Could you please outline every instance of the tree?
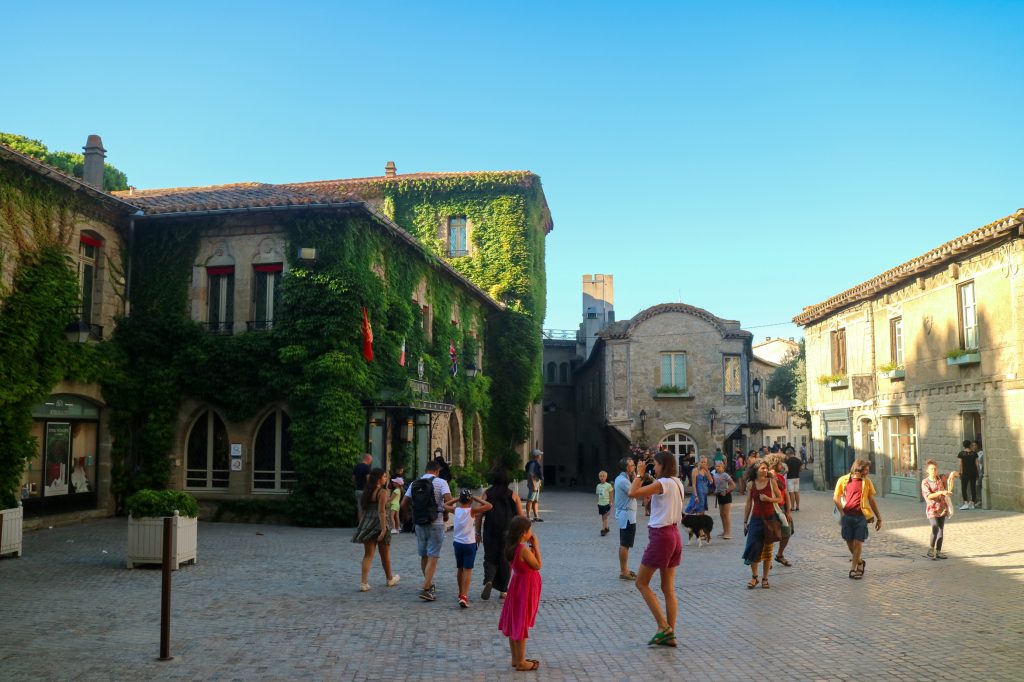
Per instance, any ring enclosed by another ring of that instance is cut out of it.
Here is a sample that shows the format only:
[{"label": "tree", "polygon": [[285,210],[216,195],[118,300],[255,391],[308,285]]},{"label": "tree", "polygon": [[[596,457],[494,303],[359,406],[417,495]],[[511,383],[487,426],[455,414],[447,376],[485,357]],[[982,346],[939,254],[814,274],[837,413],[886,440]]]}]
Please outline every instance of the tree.
[{"label": "tree", "polygon": [[810,416],[807,405],[805,341],[801,339],[798,353],[785,361],[774,371],[767,384],[766,393],[769,397],[778,399],[786,409],[790,411],[798,421],[793,422],[800,429],[810,421]]}]

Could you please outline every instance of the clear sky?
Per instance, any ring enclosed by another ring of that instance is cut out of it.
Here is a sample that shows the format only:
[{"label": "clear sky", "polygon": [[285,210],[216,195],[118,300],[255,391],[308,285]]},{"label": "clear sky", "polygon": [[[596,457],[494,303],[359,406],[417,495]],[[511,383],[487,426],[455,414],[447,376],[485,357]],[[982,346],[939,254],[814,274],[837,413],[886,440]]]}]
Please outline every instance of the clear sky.
[{"label": "clear sky", "polygon": [[1020,42],[1024,1],[821,2],[303,2],[179,2],[19,3],[4,10],[0,130],[40,139],[54,150],[79,150],[90,132],[101,134],[111,161],[139,188],[259,181],[272,183],[382,174],[386,160],[396,160],[399,172],[528,169],[541,176],[556,225],[547,242],[548,328],[573,329],[580,321],[582,273],[615,274],[617,318],[624,319],[653,304],[680,300],[742,322],[756,337],[800,335],[787,321],[803,307],[826,298],[944,242],[1024,206],[1024,54]]}]

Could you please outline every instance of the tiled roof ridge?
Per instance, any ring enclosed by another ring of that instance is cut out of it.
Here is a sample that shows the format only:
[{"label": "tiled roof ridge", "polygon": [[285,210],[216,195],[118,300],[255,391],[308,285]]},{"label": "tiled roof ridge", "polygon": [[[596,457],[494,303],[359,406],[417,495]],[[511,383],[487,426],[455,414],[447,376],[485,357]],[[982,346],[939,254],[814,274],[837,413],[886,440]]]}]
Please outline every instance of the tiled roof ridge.
[{"label": "tiled roof ridge", "polygon": [[530,170],[500,170],[498,171],[458,171],[422,172],[399,174],[392,176],[379,175],[354,178],[345,178],[326,180],[303,181],[290,183],[283,183],[282,186],[294,187],[301,187],[331,185],[353,185],[398,182],[404,180],[457,178],[462,177],[494,176],[523,177],[538,177]]},{"label": "tiled roof ridge", "polygon": [[138,208],[114,194],[92,186],[81,179],[68,174],[61,170],[36,158],[18,151],[0,142],[0,155],[25,167],[35,172],[48,177],[75,191],[84,191],[94,197],[125,211],[135,212]]},{"label": "tiled roof ridge", "polygon": [[246,189],[274,187],[274,184],[254,182],[239,182],[216,185],[160,188],[143,189],[133,188],[126,190],[118,190],[110,193],[118,197],[132,197],[163,196],[169,194],[217,191],[240,188]]},{"label": "tiled roof ridge", "polygon": [[598,335],[607,338],[627,338],[639,324],[658,315],[671,312],[678,312],[691,315],[712,324],[721,334],[735,338],[752,336],[750,332],[740,329],[729,329],[728,325],[740,325],[739,321],[721,318],[704,309],[680,302],[674,303],[664,303],[651,306],[635,315],[628,322],[623,320],[621,326],[617,323],[598,333]]},{"label": "tiled roof ridge", "polygon": [[805,307],[802,312],[791,319],[797,324],[803,326],[815,321],[838,309],[866,299],[881,290],[893,287],[926,270],[947,261],[952,257],[1002,236],[1006,231],[1024,226],[1024,209],[1019,209],[1013,213],[944,243],[922,254],[817,304]]}]

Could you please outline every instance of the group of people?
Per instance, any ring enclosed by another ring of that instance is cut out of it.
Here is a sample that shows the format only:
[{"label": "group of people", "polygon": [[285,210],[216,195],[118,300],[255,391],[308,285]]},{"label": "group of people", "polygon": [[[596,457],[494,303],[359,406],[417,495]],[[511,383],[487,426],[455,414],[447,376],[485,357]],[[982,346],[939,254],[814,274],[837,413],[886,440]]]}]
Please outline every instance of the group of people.
[{"label": "group of people", "polygon": [[[534,626],[540,598],[542,557],[539,543],[518,493],[510,487],[508,473],[499,469],[491,475],[491,486],[478,497],[466,488],[453,497],[449,482],[441,477],[441,464],[433,459],[425,465],[425,473],[407,486],[393,515],[391,511],[392,490],[402,491],[400,477],[390,478],[382,468],[369,468],[365,480],[360,480],[361,469],[356,468],[357,484],[364,484],[359,496],[359,522],[351,542],[364,544],[360,591],[370,591],[369,574],[374,554],[378,552],[388,588],[398,584],[401,576],[392,573],[390,558],[391,535],[396,531],[399,513],[410,518],[414,526],[423,581],[417,597],[426,602],[436,601],[435,573],[444,542],[446,523],[451,517],[453,530],[452,549],[456,566],[457,602],[460,608],[470,608],[469,593],[479,545],[484,549],[484,577],[481,600],[489,600],[495,589],[503,601],[498,629],[509,639],[513,667],[519,670],[537,670],[540,661],[525,658],[525,643],[530,628]],[[535,515],[540,486],[532,502]]]}]

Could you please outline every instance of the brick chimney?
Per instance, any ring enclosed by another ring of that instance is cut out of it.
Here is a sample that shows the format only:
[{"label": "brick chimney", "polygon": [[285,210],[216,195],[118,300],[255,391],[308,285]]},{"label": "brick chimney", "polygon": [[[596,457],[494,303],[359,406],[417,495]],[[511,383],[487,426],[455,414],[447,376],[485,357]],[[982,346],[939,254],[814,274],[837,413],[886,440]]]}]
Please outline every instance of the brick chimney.
[{"label": "brick chimney", "polygon": [[385,177],[395,177],[397,173],[396,165],[394,161],[387,161],[385,168]]},{"label": "brick chimney", "polygon": [[101,190],[103,189],[104,167],[105,149],[103,148],[102,141],[99,135],[92,134],[88,136],[87,143],[84,148],[84,159],[83,182]]}]

